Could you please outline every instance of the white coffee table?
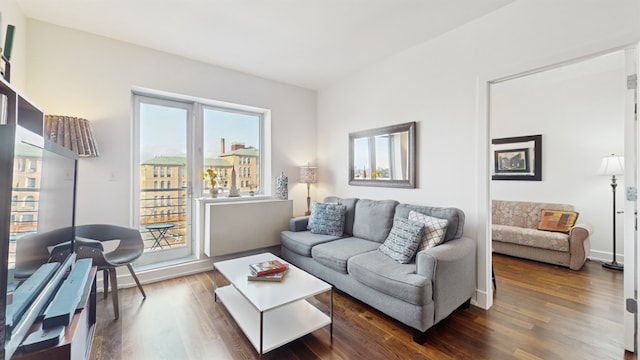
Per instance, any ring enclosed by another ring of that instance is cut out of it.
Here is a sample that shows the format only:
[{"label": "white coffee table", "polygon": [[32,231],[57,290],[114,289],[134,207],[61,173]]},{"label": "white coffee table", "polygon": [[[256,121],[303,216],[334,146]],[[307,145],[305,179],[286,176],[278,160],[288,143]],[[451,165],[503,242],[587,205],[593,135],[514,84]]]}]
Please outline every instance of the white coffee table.
[{"label": "white coffee table", "polygon": [[[222,302],[252,344],[261,356],[265,353],[323,327],[329,325],[332,339],[333,290],[331,285],[290,264],[285,278],[280,282],[252,281],[247,280],[250,264],[276,259],[287,263],[270,252],[213,263],[215,267],[231,284],[218,288],[214,273],[215,297]],[[305,299],[328,291],[330,294],[329,314],[324,313]]]}]

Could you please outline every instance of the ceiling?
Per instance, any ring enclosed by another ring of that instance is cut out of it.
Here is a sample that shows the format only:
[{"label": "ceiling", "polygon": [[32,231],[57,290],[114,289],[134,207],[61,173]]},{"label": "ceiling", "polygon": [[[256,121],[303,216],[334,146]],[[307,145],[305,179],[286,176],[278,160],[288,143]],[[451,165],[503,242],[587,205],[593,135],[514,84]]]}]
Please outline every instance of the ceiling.
[{"label": "ceiling", "polygon": [[351,73],[393,54],[429,40],[510,3],[516,0],[55,0],[16,0],[27,17],[186,57],[195,60],[310,89],[320,89]]}]

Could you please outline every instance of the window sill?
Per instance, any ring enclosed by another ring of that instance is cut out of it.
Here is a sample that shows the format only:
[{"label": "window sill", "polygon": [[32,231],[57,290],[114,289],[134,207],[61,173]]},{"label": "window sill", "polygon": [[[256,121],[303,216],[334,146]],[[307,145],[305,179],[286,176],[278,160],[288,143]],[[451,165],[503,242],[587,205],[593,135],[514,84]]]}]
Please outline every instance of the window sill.
[{"label": "window sill", "polygon": [[239,197],[230,197],[226,196],[213,198],[204,196],[196,199],[198,201],[205,203],[220,203],[233,202],[254,201],[259,201],[270,200],[274,201],[278,199],[268,195],[256,195],[254,196],[242,195]]}]

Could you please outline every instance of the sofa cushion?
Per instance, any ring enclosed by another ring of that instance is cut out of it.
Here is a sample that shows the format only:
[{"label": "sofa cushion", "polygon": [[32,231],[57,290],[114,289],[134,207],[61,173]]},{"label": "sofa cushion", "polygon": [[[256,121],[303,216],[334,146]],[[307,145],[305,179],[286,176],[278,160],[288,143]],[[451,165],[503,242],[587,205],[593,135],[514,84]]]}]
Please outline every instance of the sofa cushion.
[{"label": "sofa cushion", "polygon": [[441,207],[434,207],[405,204],[399,204],[396,209],[395,216],[399,216],[407,218],[410,211],[415,211],[419,213],[442,219],[446,219],[448,222],[447,228],[443,242],[444,242],[462,237],[464,229],[465,215],[462,210],[452,207],[445,208]]},{"label": "sofa cushion", "polygon": [[317,245],[338,239],[341,237],[330,235],[313,234],[309,231],[296,232],[288,231],[282,231],[280,235],[281,243],[282,245],[293,252],[306,257],[311,257],[311,248]]},{"label": "sofa cushion", "polygon": [[408,212],[410,213],[408,219],[419,222],[424,224],[424,233],[418,248],[418,251],[422,251],[437,246],[444,240],[444,236],[447,228],[448,222],[446,219],[441,219],[413,211]]},{"label": "sofa cushion", "polygon": [[353,228],[355,212],[355,206],[358,200],[357,198],[343,198],[332,196],[328,196],[330,197],[326,197],[324,201],[328,203],[339,203],[337,204],[345,205],[346,209],[345,219],[344,234],[349,236],[353,236]]},{"label": "sofa cushion", "polygon": [[356,202],[353,230],[353,236],[367,240],[374,241],[381,243],[387,238],[393,224],[393,220],[396,206],[398,202],[394,200],[375,200],[361,199]]},{"label": "sofa cushion", "polygon": [[568,233],[574,225],[578,217],[578,213],[574,211],[568,211],[556,210],[545,209],[541,210],[540,221],[538,225],[538,230],[551,231],[555,231],[559,232]]},{"label": "sofa cushion", "polygon": [[540,219],[541,209],[549,209],[569,211],[575,211],[574,206],[567,204],[530,202],[522,201],[492,200],[492,224],[507,225],[533,229],[537,229]]},{"label": "sofa cushion", "polygon": [[311,215],[309,219],[309,228],[313,234],[320,234],[327,235],[342,236],[344,229],[346,207],[343,205],[335,203],[320,203],[314,202],[312,208]]},{"label": "sofa cushion", "polygon": [[431,279],[416,274],[416,267],[415,263],[407,264],[400,264],[379,251],[373,251],[351,257],[348,261],[348,271],[351,276],[359,282],[377,290],[385,294],[398,298],[415,305],[421,306],[432,302],[432,284]]},{"label": "sofa cushion", "polygon": [[543,231],[535,229],[517,227],[506,225],[492,224],[492,237],[493,241],[497,241],[551,250],[563,252],[569,252],[569,235],[564,233],[556,232]]},{"label": "sofa cushion", "polygon": [[398,262],[404,264],[408,263],[414,256],[422,240],[424,232],[425,226],[423,223],[407,219],[400,217],[394,219],[393,226],[387,238],[379,248],[381,252]]},{"label": "sofa cushion", "polygon": [[314,246],[311,251],[312,258],[318,262],[338,272],[346,274],[347,272],[347,260],[352,256],[375,250],[381,245],[379,243],[353,237],[345,238]]}]

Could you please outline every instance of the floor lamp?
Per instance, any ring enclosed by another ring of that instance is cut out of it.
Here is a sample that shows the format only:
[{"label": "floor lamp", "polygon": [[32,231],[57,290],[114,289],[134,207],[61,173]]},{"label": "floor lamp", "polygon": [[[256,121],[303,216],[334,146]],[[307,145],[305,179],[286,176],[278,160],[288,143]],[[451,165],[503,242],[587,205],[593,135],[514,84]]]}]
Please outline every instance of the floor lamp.
[{"label": "floor lamp", "polygon": [[616,260],[616,189],[617,185],[616,180],[616,175],[624,175],[624,160],[623,156],[617,156],[613,154],[611,156],[603,156],[599,173],[601,175],[611,176],[611,185],[613,196],[613,209],[612,213],[613,219],[613,258],[611,262],[603,262],[602,266],[606,268],[618,270],[623,270],[623,264],[618,263]]},{"label": "floor lamp", "polygon": [[76,153],[82,158],[99,156],[99,151],[89,121],[82,118],[67,116],[45,115],[45,137],[50,140]]},{"label": "floor lamp", "polygon": [[311,215],[310,207],[311,203],[310,192],[310,185],[317,182],[317,168],[315,167],[306,166],[300,168],[300,183],[304,183],[307,184],[307,199],[306,197],[307,205],[307,210],[304,215]]}]

